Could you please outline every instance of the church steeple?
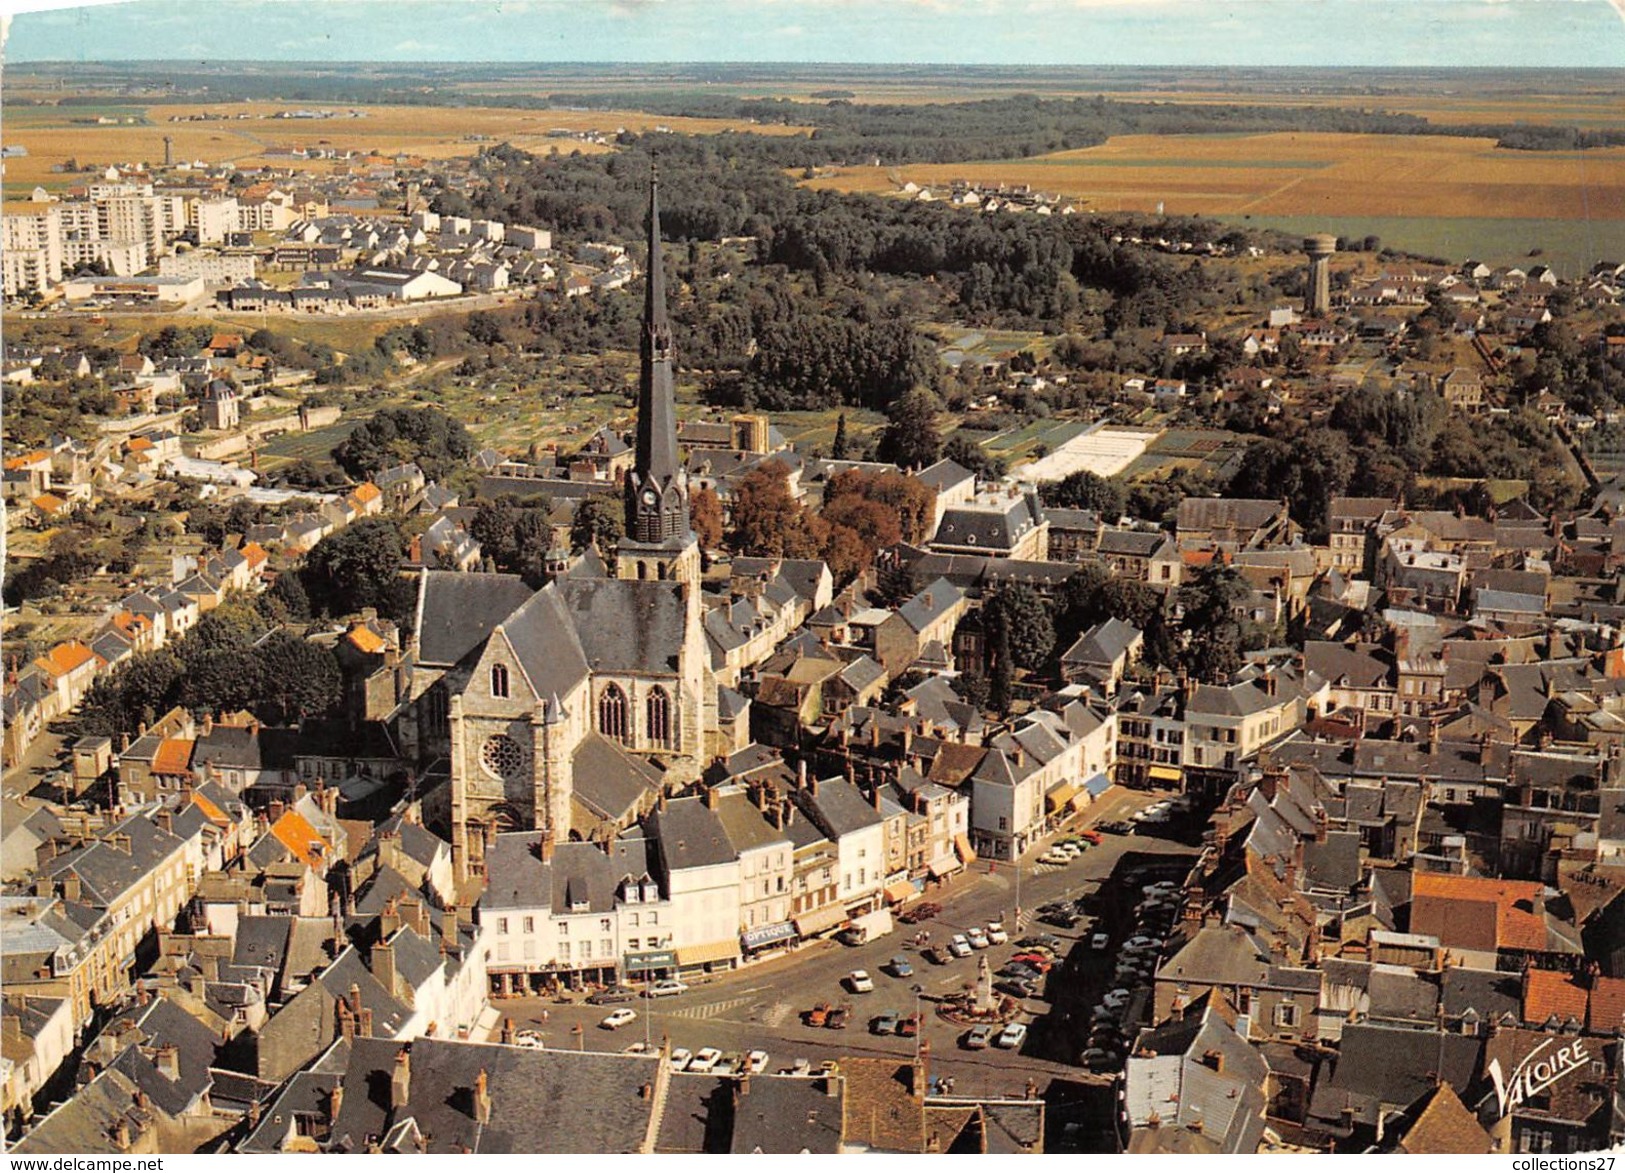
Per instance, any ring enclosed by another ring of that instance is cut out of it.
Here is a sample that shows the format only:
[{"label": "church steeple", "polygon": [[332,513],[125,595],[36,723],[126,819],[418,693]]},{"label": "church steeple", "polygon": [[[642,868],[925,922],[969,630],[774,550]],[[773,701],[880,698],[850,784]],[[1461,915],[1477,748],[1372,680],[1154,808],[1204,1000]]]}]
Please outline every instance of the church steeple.
[{"label": "church steeple", "polygon": [[680,544],[690,540],[686,474],[679,462],[676,432],[672,335],[667,313],[659,221],[657,176],[651,174],[649,197],[649,226],[646,298],[640,345],[641,366],[634,468],[625,481],[626,536],[630,542],[642,545]]}]

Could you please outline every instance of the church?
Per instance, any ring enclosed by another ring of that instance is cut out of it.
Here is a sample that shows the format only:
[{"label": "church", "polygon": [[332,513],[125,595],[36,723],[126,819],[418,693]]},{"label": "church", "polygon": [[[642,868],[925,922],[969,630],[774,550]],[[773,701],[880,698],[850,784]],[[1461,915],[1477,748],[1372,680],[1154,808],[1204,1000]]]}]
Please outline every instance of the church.
[{"label": "church", "polygon": [[510,574],[425,571],[419,580],[412,687],[401,733],[425,768],[421,789],[426,817],[448,830],[459,875],[483,874],[485,851],[499,831],[536,830],[546,842],[607,838],[651,807],[661,794],[698,779],[704,762],[705,731],[717,697],[703,627],[699,546],[690,524],[688,478],[679,458],[673,376],[673,352],[660,247],[657,180],[650,182],[647,288],[640,342],[640,379],[634,464],[624,477],[625,536],[616,552],[613,575],[591,549],[539,591]]}]

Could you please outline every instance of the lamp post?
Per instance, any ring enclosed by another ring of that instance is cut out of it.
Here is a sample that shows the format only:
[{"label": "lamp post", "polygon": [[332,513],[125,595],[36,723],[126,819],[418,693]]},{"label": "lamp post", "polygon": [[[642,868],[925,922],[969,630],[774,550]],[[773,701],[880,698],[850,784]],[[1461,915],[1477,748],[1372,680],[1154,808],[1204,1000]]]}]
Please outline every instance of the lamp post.
[{"label": "lamp post", "polygon": [[571,1028],[571,1033],[577,1036],[578,1044],[578,1051],[584,1052],[584,1029],[582,1025],[578,1024]]},{"label": "lamp post", "polygon": [[915,1054],[915,1064],[919,1064],[921,1056],[921,1048],[923,1037],[923,1021],[921,1017],[921,997],[923,993],[923,986],[917,983],[912,986],[914,997],[915,1037],[916,1041]]}]

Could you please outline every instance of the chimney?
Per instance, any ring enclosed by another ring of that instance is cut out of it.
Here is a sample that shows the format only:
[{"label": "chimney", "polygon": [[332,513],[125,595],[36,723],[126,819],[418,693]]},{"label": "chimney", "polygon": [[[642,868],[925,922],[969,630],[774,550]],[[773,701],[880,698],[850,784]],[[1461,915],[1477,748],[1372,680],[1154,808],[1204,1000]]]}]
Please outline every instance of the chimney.
[{"label": "chimney", "polygon": [[[542,863],[550,863],[554,856],[556,845],[551,835],[544,835],[538,843],[538,854]],[[662,793],[661,800],[661,809],[665,808],[665,799]]]},{"label": "chimney", "polygon": [[127,1118],[121,1114],[116,1121],[112,1130],[112,1139],[115,1149],[120,1152],[129,1152],[131,1147],[131,1137],[129,1125]]},{"label": "chimney", "polygon": [[706,789],[704,793],[703,800],[707,809],[714,811],[718,809],[720,800],[717,789],[714,785]]},{"label": "chimney", "polygon": [[335,1084],[327,1096],[327,1111],[329,1123],[336,1122],[341,1112],[344,1096],[344,1092],[342,1082]]},{"label": "chimney", "polygon": [[808,773],[806,760],[803,758],[798,761],[797,766],[797,784],[798,788],[805,788],[808,783]]},{"label": "chimney", "polygon": [[178,1082],[181,1076],[180,1069],[178,1048],[171,1044],[159,1047],[154,1056],[154,1063],[158,1070],[171,1082]]},{"label": "chimney", "polygon": [[285,812],[285,804],[279,799],[273,801],[269,804],[268,813],[269,820],[273,824],[280,820]]},{"label": "chimney", "polygon": [[83,898],[81,876],[75,871],[70,870],[64,873],[62,881],[62,895],[65,900],[72,903],[80,903]]},{"label": "chimney", "polygon": [[357,1016],[356,1035],[361,1038],[373,1038],[373,1011],[369,1008],[363,1007]]},{"label": "chimney", "polygon": [[449,951],[456,948],[458,941],[458,907],[454,904],[441,912],[441,926],[442,944],[445,950]]},{"label": "chimney", "polygon": [[381,942],[373,947],[371,959],[372,963],[371,967],[373,974],[389,995],[395,997],[397,990],[397,977],[392,945]]},{"label": "chimney", "polygon": [[354,1039],[356,1032],[355,1018],[347,1001],[340,997],[336,1002],[335,1012],[339,1030],[340,1037],[347,1042]]},{"label": "chimney", "polygon": [[351,1012],[358,1015],[362,1009],[361,1000],[361,991],[358,983],[352,982],[348,992],[348,998]]},{"label": "chimney", "polygon": [[205,713],[201,731],[204,736],[211,735],[214,725],[214,716],[212,711]]},{"label": "chimney", "polygon": [[477,1123],[485,1125],[490,1123],[491,1115],[491,1102],[488,1090],[488,1077],[485,1068],[480,1068],[475,1081],[473,1098],[474,1102],[474,1118]]},{"label": "chimney", "polygon": [[409,1049],[402,1047],[396,1056],[391,1078],[390,1093],[390,1106],[393,1111],[398,1111],[407,1107],[410,1097],[410,1083],[411,1077]]},{"label": "chimney", "polygon": [[741,1075],[738,1079],[738,1093],[741,1098],[749,1097],[751,1083],[749,1074],[748,1072]]},{"label": "chimney", "polygon": [[1010,756],[1015,766],[1019,768],[1024,766],[1025,760],[1025,753],[1024,748],[1018,743],[1015,744]]},{"label": "chimney", "polygon": [[393,896],[386,903],[379,917],[379,931],[381,940],[386,940],[392,937],[400,927],[401,921],[397,901]]},{"label": "chimney", "polygon": [[154,815],[154,821],[158,827],[166,833],[173,834],[173,821],[171,812],[167,809],[161,809]]}]

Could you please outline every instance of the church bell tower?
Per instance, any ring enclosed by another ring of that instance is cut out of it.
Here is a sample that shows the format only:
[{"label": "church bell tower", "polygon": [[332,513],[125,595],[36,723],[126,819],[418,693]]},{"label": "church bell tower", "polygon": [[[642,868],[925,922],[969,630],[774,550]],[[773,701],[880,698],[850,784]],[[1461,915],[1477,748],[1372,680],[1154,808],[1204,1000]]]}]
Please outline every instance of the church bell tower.
[{"label": "church bell tower", "polygon": [[624,579],[671,580],[686,582],[691,590],[697,590],[700,572],[698,546],[690,524],[687,475],[679,460],[676,432],[672,334],[667,313],[659,221],[657,176],[650,176],[647,286],[640,345],[641,362],[634,467],[626,476],[624,490],[625,534],[617,549],[617,576]]}]

